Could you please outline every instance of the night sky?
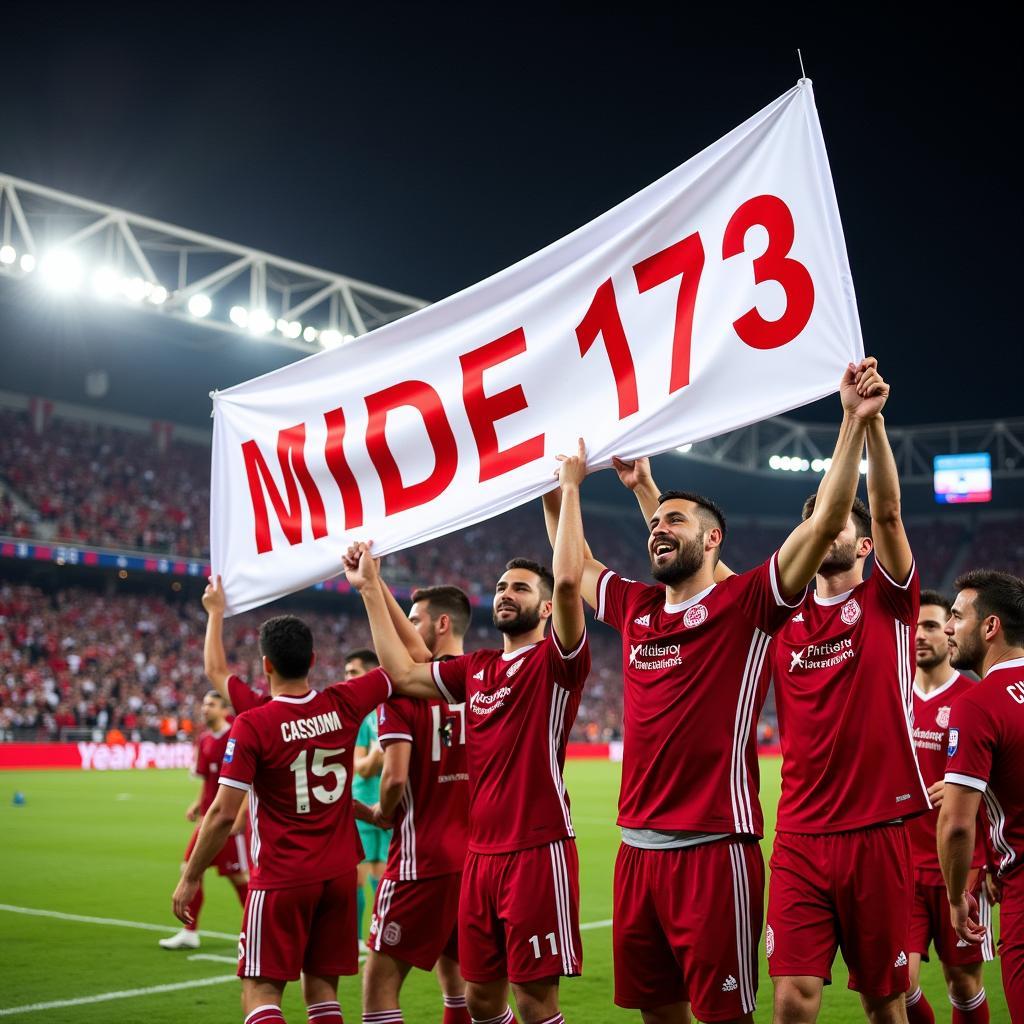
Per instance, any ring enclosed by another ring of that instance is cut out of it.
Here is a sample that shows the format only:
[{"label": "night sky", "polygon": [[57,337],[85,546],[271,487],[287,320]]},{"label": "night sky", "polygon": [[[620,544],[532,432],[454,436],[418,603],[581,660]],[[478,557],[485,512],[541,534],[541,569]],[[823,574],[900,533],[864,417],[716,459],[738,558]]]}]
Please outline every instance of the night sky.
[{"label": "night sky", "polygon": [[[869,351],[877,352],[895,389],[887,415],[896,424],[1019,415],[1020,334],[1017,312],[1022,220],[1015,149],[1020,117],[1021,59],[999,24],[935,26],[855,36],[854,26],[762,36],[760,46],[721,46],[726,33],[699,30],[683,7],[678,17],[510,16],[507,22],[386,9],[372,16],[336,12],[330,18],[278,9],[271,20],[218,13],[211,4],[207,13],[73,14],[21,23],[9,12],[0,107],[0,171],[431,299],[441,298],[509,265],[584,223],[688,158],[793,85],[799,76],[794,47],[802,45],[828,146]],[[111,370],[113,399],[129,409],[147,393],[146,377],[182,371],[178,347],[159,321],[37,309],[0,287],[0,345],[5,385],[81,400],[81,371],[101,365]],[[160,414],[199,423],[208,410],[208,388],[228,386],[294,356],[231,340],[214,352]],[[832,405],[805,414],[831,419]]]}]

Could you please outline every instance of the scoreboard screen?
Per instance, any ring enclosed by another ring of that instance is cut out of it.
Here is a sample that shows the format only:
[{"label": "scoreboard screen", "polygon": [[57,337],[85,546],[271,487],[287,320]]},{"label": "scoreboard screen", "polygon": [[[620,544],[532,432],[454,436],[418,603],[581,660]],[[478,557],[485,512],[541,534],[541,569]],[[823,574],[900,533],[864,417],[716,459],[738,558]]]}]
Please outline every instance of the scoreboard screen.
[{"label": "scoreboard screen", "polygon": [[992,501],[991,455],[987,452],[978,453],[935,456],[933,461],[935,498],[938,503],[979,503]]}]

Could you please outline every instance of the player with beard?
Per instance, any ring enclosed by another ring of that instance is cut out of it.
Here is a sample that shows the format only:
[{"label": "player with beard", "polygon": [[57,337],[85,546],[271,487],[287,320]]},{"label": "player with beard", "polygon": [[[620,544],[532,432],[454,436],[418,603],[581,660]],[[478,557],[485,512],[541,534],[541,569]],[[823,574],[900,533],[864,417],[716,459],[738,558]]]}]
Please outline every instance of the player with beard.
[{"label": "player with beard", "polygon": [[470,781],[469,850],[463,872],[458,918],[459,952],[471,1017],[478,1024],[512,1024],[507,992],[511,983],[522,1021],[528,1024],[565,1024],[558,1007],[559,977],[581,974],[582,954],[578,921],[579,888],[578,863],[568,797],[562,776],[567,739],[591,664],[579,587],[584,553],[578,489],[587,469],[582,440],[576,457],[561,458],[560,481],[565,509],[556,539],[552,572],[528,559],[512,559],[496,585],[492,618],[504,641],[502,650],[487,650],[425,665],[414,663],[395,630],[379,586],[376,567],[364,544],[349,552],[345,562],[348,580],[363,595],[377,652],[399,691],[426,700],[442,698],[449,704],[466,703],[466,749]]},{"label": "player with beard", "polygon": [[1009,573],[979,570],[961,575],[955,583],[958,592],[946,629],[954,668],[976,672],[983,680],[959,698],[951,708],[945,793],[938,822],[938,850],[947,889],[951,922],[961,940],[982,945],[988,933],[971,904],[969,888],[978,810],[984,797],[993,851],[998,865],[997,896],[1001,901],[999,949],[1003,982],[1011,1022],[1024,1021],[1024,776],[1024,580]]},{"label": "player with beard", "polygon": [[[756,952],[761,929],[764,874],[759,842],[764,823],[758,799],[756,724],[766,688],[764,668],[770,640],[800,605],[808,583],[849,519],[865,437],[889,393],[872,359],[846,369],[840,385],[844,416],[830,470],[820,484],[817,506],[769,560],[750,572],[715,578],[726,523],[720,509],[706,497],[677,490],[661,494],[649,520],[648,553],[657,587],[623,579],[592,558],[585,560],[583,594],[601,619],[623,634],[624,745],[618,821],[623,838],[615,868],[613,928],[616,1004],[641,1010],[645,1024],[676,1024],[694,1017],[704,1021],[751,1021],[756,998]],[[562,525],[556,497],[545,496],[548,529]]]},{"label": "player with beard", "polygon": [[[961,696],[977,684],[951,667],[949,647],[944,629],[952,608],[948,599],[934,591],[923,591],[916,631],[916,671],[913,693],[914,744],[918,760],[934,810],[908,821],[907,830],[914,861],[915,893],[909,943],[910,989],[906,998],[909,1024],[934,1024],[935,1016],[919,985],[920,966],[933,941],[941,963],[953,1012],[953,1024],[988,1024],[989,1009],[982,981],[982,963],[993,958],[991,933],[983,944],[964,943],[952,928],[937,851],[936,826],[943,796],[951,706]],[[990,928],[992,920],[984,883],[986,857],[983,822],[979,826],[969,887],[979,905],[981,923]]]}]

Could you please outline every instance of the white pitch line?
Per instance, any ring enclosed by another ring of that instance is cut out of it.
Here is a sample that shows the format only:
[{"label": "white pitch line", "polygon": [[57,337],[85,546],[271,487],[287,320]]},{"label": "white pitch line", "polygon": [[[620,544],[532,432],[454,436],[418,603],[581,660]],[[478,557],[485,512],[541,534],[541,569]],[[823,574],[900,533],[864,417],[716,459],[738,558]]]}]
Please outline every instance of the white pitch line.
[{"label": "white pitch line", "polygon": [[210,986],[239,980],[235,975],[228,975],[134,989],[115,991],[71,999],[53,1001],[0,1009],[0,1017],[47,1010],[164,993],[194,988]]},{"label": "white pitch line", "polygon": [[[4,911],[32,916],[36,916],[83,923],[124,927],[151,931],[177,933],[180,927],[89,916],[72,914],[35,908],[30,908],[4,904],[0,904],[0,911]],[[206,937],[237,941],[238,933],[224,933],[213,931],[199,930],[198,935]]]},{"label": "white pitch line", "polygon": [[187,961],[205,961],[232,964],[237,965],[238,960],[234,957],[212,954],[204,954],[192,954],[187,957]]},{"label": "white pitch line", "polygon": [[581,923],[579,927],[581,931],[586,930],[590,930],[612,926],[613,921],[610,919]]}]

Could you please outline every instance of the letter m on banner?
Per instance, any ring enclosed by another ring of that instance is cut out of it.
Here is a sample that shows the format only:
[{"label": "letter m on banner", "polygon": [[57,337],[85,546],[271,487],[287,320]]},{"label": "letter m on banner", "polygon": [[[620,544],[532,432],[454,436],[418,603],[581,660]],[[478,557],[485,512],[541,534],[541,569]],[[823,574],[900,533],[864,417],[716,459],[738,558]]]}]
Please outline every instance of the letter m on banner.
[{"label": "letter m on banner", "polygon": [[277,443],[277,455],[285,491],[283,498],[265,458],[256,441],[246,441],[241,446],[254,514],[256,548],[261,555],[273,548],[267,502],[268,496],[281,529],[290,545],[300,544],[303,539],[303,510],[299,493],[300,487],[309,510],[313,539],[319,539],[327,535],[326,514],[322,498],[305,461],[305,450],[306,429],[304,423],[279,431]]}]

